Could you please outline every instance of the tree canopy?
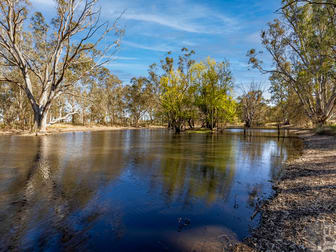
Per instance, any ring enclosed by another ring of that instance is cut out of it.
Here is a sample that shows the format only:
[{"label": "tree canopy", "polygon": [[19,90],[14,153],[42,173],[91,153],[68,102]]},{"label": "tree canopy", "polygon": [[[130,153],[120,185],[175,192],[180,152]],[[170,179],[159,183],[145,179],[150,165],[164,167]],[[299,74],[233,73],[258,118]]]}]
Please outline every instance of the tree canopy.
[{"label": "tree canopy", "polygon": [[[277,80],[284,85],[288,85],[296,94],[304,108],[305,113],[315,125],[323,125],[331,116],[335,106],[336,96],[336,69],[335,65],[336,31],[336,23],[335,6],[333,0],[327,3],[323,2],[313,4],[314,1],[299,1],[283,0],[283,7],[279,11],[281,17],[268,24],[268,29],[262,32],[261,36],[263,45],[272,57],[275,65],[275,69],[267,70],[263,68],[261,59],[258,57],[258,53],[253,49],[249,51],[250,63],[263,72],[267,72],[272,74],[272,78]],[[310,2],[303,5],[302,2]]]},{"label": "tree canopy", "polygon": [[[23,90],[26,95],[34,113],[35,131],[44,131],[47,125],[47,116],[54,100],[70,91],[81,80],[108,60],[106,56],[119,45],[119,35],[123,32],[114,24],[110,26],[99,21],[99,10],[96,6],[96,0],[68,0],[56,1],[55,17],[48,22],[40,11],[28,16],[29,2],[24,0],[7,0],[0,2],[0,56],[1,72],[0,81],[16,85]],[[97,46],[102,38],[113,30],[117,35],[104,52],[97,50]]]},{"label": "tree canopy", "polygon": [[228,60],[216,60],[210,57],[200,60],[195,51],[187,48],[182,48],[180,52],[168,52],[157,62],[149,66],[147,74],[132,77],[129,82],[121,81],[117,75],[111,71],[108,64],[118,49],[124,30],[119,27],[117,17],[112,24],[101,22],[97,0],[69,0],[55,1],[53,18],[49,19],[41,12],[31,12],[31,2],[24,0],[5,0],[0,2],[0,127],[28,129],[38,132],[45,130],[47,126],[61,122],[70,122],[74,124],[82,124],[121,125],[138,127],[150,124],[164,125],[178,133],[187,128],[202,127],[212,130],[231,124],[249,127],[270,123],[291,125],[296,124],[304,125],[311,123],[319,127],[336,118],[336,4],[335,0],[283,0],[281,8],[276,11],[280,16],[268,24],[267,29],[261,32],[262,45],[272,58],[273,65],[270,69],[264,66],[262,52],[252,49],[247,52],[249,63],[263,73],[269,74],[269,85],[267,89],[256,88],[253,83],[240,84],[245,88],[238,89]]}]

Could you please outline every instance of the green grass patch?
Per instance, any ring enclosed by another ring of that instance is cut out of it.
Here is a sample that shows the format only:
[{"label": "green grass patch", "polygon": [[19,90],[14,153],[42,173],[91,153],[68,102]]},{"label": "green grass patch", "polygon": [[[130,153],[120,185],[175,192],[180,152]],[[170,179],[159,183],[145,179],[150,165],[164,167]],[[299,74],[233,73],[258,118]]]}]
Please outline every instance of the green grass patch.
[{"label": "green grass patch", "polygon": [[189,130],[185,131],[188,133],[203,134],[207,134],[212,132],[211,130],[207,129],[191,129],[193,130]]}]

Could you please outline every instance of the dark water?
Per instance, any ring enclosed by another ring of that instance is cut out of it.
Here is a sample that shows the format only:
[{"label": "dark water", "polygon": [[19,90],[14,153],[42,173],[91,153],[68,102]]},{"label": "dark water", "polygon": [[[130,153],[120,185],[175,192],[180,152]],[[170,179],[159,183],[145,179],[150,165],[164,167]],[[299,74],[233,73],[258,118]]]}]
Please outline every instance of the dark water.
[{"label": "dark water", "polygon": [[272,179],[276,179],[281,171],[281,163],[301,149],[301,142],[295,139],[274,137],[277,132],[269,131],[255,131],[245,138],[240,130],[226,131],[223,135],[187,134],[176,136],[164,130],[129,130],[86,133],[69,133],[55,136],[35,137],[24,137],[4,136],[0,137],[0,250],[71,251],[176,251],[198,250],[203,247],[214,248],[227,239],[241,239],[249,234],[249,230],[258,223],[258,215],[251,221],[250,217],[253,213],[257,201],[272,194]]}]

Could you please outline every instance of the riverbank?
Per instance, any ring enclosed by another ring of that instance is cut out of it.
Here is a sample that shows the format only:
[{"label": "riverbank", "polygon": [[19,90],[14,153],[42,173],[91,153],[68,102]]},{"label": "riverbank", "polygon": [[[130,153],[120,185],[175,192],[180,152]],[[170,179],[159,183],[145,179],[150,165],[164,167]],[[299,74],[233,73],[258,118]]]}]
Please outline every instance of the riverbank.
[{"label": "riverbank", "polygon": [[278,182],[274,184],[275,193],[273,197],[262,204],[259,209],[261,216],[260,226],[252,232],[252,236],[245,240],[245,244],[257,251],[327,251],[327,249],[336,249],[336,140],[335,136],[328,136],[314,135],[307,133],[300,136],[304,141],[304,150],[302,156],[294,160],[289,160],[284,168],[283,175]]},{"label": "riverbank", "polygon": [[[165,128],[162,126],[151,126],[143,127],[111,126],[107,126],[93,125],[91,126],[87,125],[83,126],[79,125],[59,124],[56,124],[47,128],[47,131],[43,133],[40,133],[40,135],[50,135],[63,133],[70,132],[78,132],[99,131],[120,130],[134,129],[153,128]],[[10,135],[29,136],[33,136],[36,134],[32,132],[25,130],[20,130],[13,129],[9,130],[0,130],[0,135]]]}]

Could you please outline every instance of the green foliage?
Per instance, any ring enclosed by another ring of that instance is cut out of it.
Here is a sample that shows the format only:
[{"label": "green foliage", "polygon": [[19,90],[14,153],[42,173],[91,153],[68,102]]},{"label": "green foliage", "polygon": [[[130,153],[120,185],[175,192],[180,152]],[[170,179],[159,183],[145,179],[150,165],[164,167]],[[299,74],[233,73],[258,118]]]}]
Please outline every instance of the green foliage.
[{"label": "green foliage", "polygon": [[188,77],[179,70],[174,71],[173,68],[166,76],[162,76],[160,81],[161,93],[160,97],[161,105],[163,110],[167,115],[170,121],[171,125],[175,130],[176,132],[180,132],[182,128],[183,124],[188,117],[189,113],[188,107],[191,103],[191,96],[193,92],[193,87],[189,85]]},{"label": "green foliage", "polygon": [[327,120],[331,117],[336,101],[336,69],[335,65],[336,55],[335,51],[336,41],[336,9],[333,1],[316,3],[307,1],[302,1],[282,0],[283,6],[280,11],[280,18],[275,20],[268,25],[268,29],[261,34],[263,45],[272,57],[276,68],[272,70],[266,70],[262,68],[262,62],[258,57],[258,53],[253,49],[248,52],[251,64],[263,72],[271,73],[273,79],[277,79],[279,85],[283,85],[289,91],[295,92],[297,98],[301,103],[306,114],[314,124],[319,125],[325,124]]},{"label": "green foliage", "polygon": [[[195,53],[193,51],[189,52],[187,48],[182,49],[183,56],[179,57],[177,71],[174,67],[174,58],[167,56],[161,63],[163,73],[160,77],[159,92],[161,114],[165,116],[169,126],[175,130],[175,132],[180,132],[186,123],[191,128],[193,128],[196,120],[201,120],[203,125],[212,130],[215,127],[220,123],[225,123],[233,121],[236,116],[236,108],[237,106],[230,93],[233,86],[231,72],[229,68],[229,63],[225,61],[218,64],[215,60],[208,58],[206,61],[196,62],[189,57]],[[150,71],[152,78],[155,75]]]},{"label": "green foliage", "polygon": [[[85,79],[90,79],[91,75],[96,75],[95,71],[100,71],[102,64],[109,62],[109,55],[119,46],[119,37],[123,34],[123,30],[119,29],[116,22],[111,28],[107,23],[100,23],[100,11],[95,8],[98,1],[88,0],[83,5],[81,0],[61,0],[55,2],[54,17],[49,23],[40,12],[33,13],[29,21],[27,9],[30,1],[24,0],[16,0],[14,1],[0,1],[0,81],[17,87],[24,91],[34,116],[34,127],[36,132],[45,130],[47,125],[64,119],[60,116],[59,120],[50,119],[49,113],[55,103],[63,102],[64,98],[71,97],[73,92],[77,90],[77,84]],[[98,45],[104,37],[112,31],[117,38],[104,48]],[[68,114],[78,113],[78,111],[72,111]],[[72,103],[73,96],[67,104]]]},{"label": "green foliage", "polygon": [[220,122],[229,122],[234,120],[236,105],[231,96],[230,97],[230,92],[233,86],[231,72],[229,68],[229,63],[225,61],[218,64],[215,60],[209,58],[204,62],[195,63],[192,67],[192,73],[193,77],[192,81],[195,88],[196,104],[199,108],[202,114],[204,124],[207,128],[212,129]]},{"label": "green foliage", "polygon": [[209,129],[198,129],[196,130],[188,130],[187,133],[204,134],[212,133],[213,132]]},{"label": "green foliage", "polygon": [[277,79],[275,74],[270,78],[271,84],[269,90],[271,94],[271,100],[275,107],[271,108],[269,112],[270,116],[269,117],[270,121],[280,124],[288,125],[292,124],[299,125],[305,125],[309,119],[306,115],[304,108],[299,99],[296,93],[291,89],[287,83],[283,83],[281,79]]},{"label": "green foliage", "polygon": [[266,101],[263,96],[263,91],[260,86],[256,85],[255,83],[251,83],[248,89],[243,89],[243,94],[238,98],[239,104],[239,114],[241,119],[244,123],[247,128],[254,126],[259,126],[265,122],[267,107]]},{"label": "green foliage", "polygon": [[141,78],[133,78],[131,81],[131,85],[125,87],[125,97],[127,106],[127,110],[130,114],[132,119],[132,124],[137,127],[140,119],[143,117],[148,110],[149,106],[149,103],[152,96],[151,93],[152,91],[147,79],[145,78],[139,77]]}]

